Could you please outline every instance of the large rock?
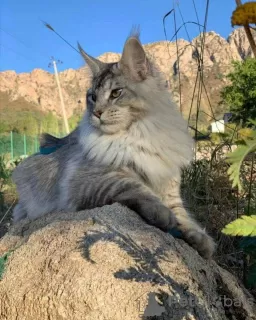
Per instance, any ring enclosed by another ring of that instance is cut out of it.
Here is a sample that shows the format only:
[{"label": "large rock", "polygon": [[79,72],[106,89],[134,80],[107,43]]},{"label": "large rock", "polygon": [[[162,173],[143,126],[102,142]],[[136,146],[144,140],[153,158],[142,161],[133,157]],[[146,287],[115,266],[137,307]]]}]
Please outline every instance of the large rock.
[{"label": "large rock", "polygon": [[232,319],[255,319],[255,305],[252,298],[230,273],[222,269],[214,262],[205,260],[183,241],[146,224],[137,214],[115,203],[114,205],[88,211],[52,214],[30,223],[26,220],[11,229],[0,242],[0,251],[16,248],[9,257],[3,278],[0,282],[0,320],[8,320],[113,320],[162,319],[200,319],[204,320],[213,319],[219,320]]}]

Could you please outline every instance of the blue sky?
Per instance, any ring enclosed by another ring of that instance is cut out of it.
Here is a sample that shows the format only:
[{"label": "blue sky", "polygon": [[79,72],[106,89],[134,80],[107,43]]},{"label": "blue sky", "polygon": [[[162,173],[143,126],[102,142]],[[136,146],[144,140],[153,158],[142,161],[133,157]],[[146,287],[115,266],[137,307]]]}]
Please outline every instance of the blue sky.
[{"label": "blue sky", "polygon": [[[118,0],[37,0],[0,0],[0,71],[7,70],[14,70],[18,72],[29,72],[35,68],[41,68],[53,72],[48,67],[51,55],[64,62],[59,66],[59,70],[70,68],[78,68],[82,66],[83,62],[79,55],[48,29],[44,27],[40,19],[49,23],[65,38],[75,47],[78,40],[86,51],[93,56],[97,56],[105,52],[121,52],[126,38],[133,24],[140,24],[142,44],[165,39],[162,21],[164,15],[173,8],[173,1],[161,0]],[[210,0],[209,13],[207,31],[215,31],[226,38],[232,30],[230,20],[231,13],[235,8],[235,0]],[[179,0],[179,7],[185,21],[197,21],[192,0]],[[200,23],[204,23],[206,0],[194,0],[198,11]],[[169,16],[166,21],[166,25],[168,40],[174,35],[173,16]],[[188,25],[188,31],[192,38],[199,34],[198,26]],[[183,23],[177,7],[177,27]],[[187,39],[186,33],[183,29],[178,36]]]}]

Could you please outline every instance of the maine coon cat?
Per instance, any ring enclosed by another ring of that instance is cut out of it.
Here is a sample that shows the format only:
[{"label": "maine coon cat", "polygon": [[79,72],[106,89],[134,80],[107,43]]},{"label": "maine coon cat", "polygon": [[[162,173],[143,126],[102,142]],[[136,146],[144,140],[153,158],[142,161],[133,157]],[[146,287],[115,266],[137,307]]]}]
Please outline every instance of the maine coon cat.
[{"label": "maine coon cat", "polygon": [[[26,159],[14,170],[13,179],[16,184],[20,199],[14,211],[14,222],[26,217],[33,219],[51,212],[57,212],[61,210],[72,211],[97,207],[117,202],[128,207],[136,212],[149,223],[164,230],[168,230],[175,226],[181,231],[185,240],[197,250],[204,257],[211,257],[214,250],[214,242],[191,217],[184,207],[180,194],[180,182],[181,168],[189,164],[193,155],[193,141],[187,130],[187,126],[173,101],[162,77],[152,61],[147,57],[137,34],[133,34],[126,41],[120,61],[113,63],[104,63],[90,56],[79,46],[80,51],[92,73],[91,87],[86,94],[87,109],[83,118],[77,129],[63,140],[64,145],[56,151],[48,155],[37,154]],[[45,135],[45,142],[50,141],[52,137]]]}]

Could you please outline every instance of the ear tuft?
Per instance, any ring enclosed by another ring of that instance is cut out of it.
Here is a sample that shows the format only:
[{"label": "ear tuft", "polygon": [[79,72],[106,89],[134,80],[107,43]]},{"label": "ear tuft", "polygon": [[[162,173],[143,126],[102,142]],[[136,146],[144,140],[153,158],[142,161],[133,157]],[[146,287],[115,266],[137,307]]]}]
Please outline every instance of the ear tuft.
[{"label": "ear tuft", "polygon": [[121,59],[119,64],[120,68],[126,76],[135,81],[141,81],[145,80],[150,73],[150,65],[145,52],[140,42],[139,37],[139,32],[130,36],[125,43]]},{"label": "ear tuft", "polygon": [[140,42],[140,26],[134,25],[131,30],[128,39],[134,37],[132,38],[137,38]]},{"label": "ear tuft", "polygon": [[78,48],[81,54],[85,61],[88,65],[90,69],[94,75],[98,73],[103,67],[104,69],[105,64],[99,60],[94,58],[85,52],[81,46],[79,42],[77,42]]}]

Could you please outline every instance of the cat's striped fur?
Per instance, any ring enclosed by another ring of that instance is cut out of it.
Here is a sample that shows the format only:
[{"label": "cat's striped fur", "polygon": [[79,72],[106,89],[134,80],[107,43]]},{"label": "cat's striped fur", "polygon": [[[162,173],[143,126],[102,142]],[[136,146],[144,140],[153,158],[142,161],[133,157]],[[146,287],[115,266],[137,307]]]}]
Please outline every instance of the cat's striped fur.
[{"label": "cat's striped fur", "polygon": [[[20,200],[14,212],[14,220],[17,221],[23,217],[36,218],[50,212],[65,210],[73,211],[101,206],[115,202],[125,205],[138,213],[149,223],[165,230],[177,225],[188,242],[198,250],[201,255],[210,258],[214,249],[214,242],[189,215],[185,209],[180,194],[180,170],[192,160],[193,142],[187,131],[187,126],[172,100],[158,71],[146,55],[137,36],[132,34],[126,41],[121,59],[118,63],[105,64],[93,58],[80,49],[92,72],[92,85],[87,94],[87,110],[78,128],[65,139],[66,145],[49,155],[34,155],[22,162],[14,172],[13,177],[20,195]],[[45,136],[45,144],[50,137]]]}]

